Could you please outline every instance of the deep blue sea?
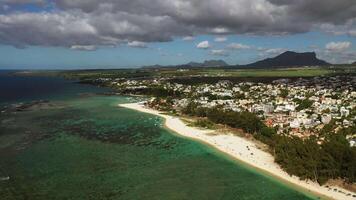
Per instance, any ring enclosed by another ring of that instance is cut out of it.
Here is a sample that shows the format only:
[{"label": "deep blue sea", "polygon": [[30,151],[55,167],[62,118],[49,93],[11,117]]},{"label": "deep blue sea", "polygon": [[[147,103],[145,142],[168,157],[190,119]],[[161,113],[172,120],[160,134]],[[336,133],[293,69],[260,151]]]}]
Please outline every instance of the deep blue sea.
[{"label": "deep blue sea", "polygon": [[87,93],[106,92],[111,90],[104,88],[99,88],[94,86],[88,85],[79,84],[72,80],[66,80],[62,78],[55,77],[23,76],[16,76],[12,74],[16,71],[4,70],[0,70],[0,105],[7,103],[13,103],[30,101],[37,100],[49,100],[53,99],[60,100],[77,95],[83,93]]}]

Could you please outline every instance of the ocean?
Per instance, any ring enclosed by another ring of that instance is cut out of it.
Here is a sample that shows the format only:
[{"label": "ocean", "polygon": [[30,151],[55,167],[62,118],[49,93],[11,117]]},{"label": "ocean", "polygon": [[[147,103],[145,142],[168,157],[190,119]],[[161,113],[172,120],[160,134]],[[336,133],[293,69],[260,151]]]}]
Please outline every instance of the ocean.
[{"label": "ocean", "polygon": [[15,103],[37,100],[50,100],[46,103],[37,105],[22,111],[5,112],[0,114],[0,199],[77,199],[118,199],[122,200],[141,199],[244,199],[248,200],[273,199],[303,200],[316,198],[308,194],[303,193],[271,177],[246,166],[203,144],[180,137],[164,128],[162,118],[118,107],[117,104],[138,101],[139,99],[131,97],[102,95],[111,90],[87,85],[81,85],[74,82],[58,78],[32,77],[17,77],[5,75],[0,75],[0,102],[5,106]]}]

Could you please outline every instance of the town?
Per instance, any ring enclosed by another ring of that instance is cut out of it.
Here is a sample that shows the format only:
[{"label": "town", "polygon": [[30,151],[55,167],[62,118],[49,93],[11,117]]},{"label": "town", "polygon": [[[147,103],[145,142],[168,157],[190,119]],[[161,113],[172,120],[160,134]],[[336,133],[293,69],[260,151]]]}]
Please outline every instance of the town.
[{"label": "town", "polygon": [[[193,103],[197,106],[205,108],[211,108],[218,107],[225,110],[231,110],[236,112],[247,111],[256,114],[268,127],[272,127],[276,130],[278,134],[283,134],[295,136],[302,138],[307,138],[313,135],[318,137],[321,142],[323,139],[322,128],[332,127],[332,132],[336,132],[340,129],[354,126],[356,122],[356,77],[344,75],[340,76],[324,76],[309,78],[301,78],[294,80],[284,78],[275,80],[269,83],[253,82],[247,82],[233,83],[229,81],[222,80],[214,84],[202,84],[194,85],[173,83],[167,78],[157,78],[142,80],[136,80],[100,78],[95,81],[107,84],[126,94],[151,94],[153,97],[149,100],[148,104],[158,110],[180,113],[189,103]],[[356,140],[356,135],[351,135],[346,136],[351,146],[355,146]]]},{"label": "town", "polygon": [[[138,96],[138,107],[142,108],[181,120],[184,126],[190,126],[200,130],[213,131],[215,135],[225,136],[230,135],[250,141],[259,149],[273,156],[273,162],[290,175],[294,175],[303,180],[311,180],[326,186],[333,180],[339,180],[343,187],[351,187],[356,177],[354,172],[356,140],[356,78],[350,68],[331,68],[305,67],[297,70],[293,69],[272,70],[273,76],[268,76],[269,71],[265,69],[247,70],[226,69],[189,69],[183,68],[127,70],[121,71],[95,71],[66,73],[67,77],[77,78],[83,83],[89,83],[112,88],[114,95]],[[232,146],[241,150],[241,146]],[[245,145],[248,151],[250,145]]]}]

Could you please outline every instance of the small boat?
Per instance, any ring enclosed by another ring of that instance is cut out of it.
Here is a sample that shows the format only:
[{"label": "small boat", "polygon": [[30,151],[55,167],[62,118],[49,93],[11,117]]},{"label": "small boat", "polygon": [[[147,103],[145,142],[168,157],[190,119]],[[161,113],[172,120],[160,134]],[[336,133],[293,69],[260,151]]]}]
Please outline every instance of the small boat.
[{"label": "small boat", "polygon": [[0,177],[0,181],[6,181],[10,180],[10,177],[8,176],[6,177]]}]

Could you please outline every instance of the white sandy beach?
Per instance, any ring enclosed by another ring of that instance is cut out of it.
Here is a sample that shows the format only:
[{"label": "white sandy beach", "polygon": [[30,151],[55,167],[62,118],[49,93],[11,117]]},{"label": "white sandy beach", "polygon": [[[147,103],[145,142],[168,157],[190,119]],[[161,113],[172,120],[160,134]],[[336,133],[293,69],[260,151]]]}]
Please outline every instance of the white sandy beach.
[{"label": "white sandy beach", "polygon": [[141,103],[132,103],[130,104],[120,104],[119,106],[139,111],[156,115],[164,118],[166,127],[183,136],[201,141],[211,145],[217,149],[253,167],[268,173],[272,175],[302,188],[305,190],[321,196],[322,199],[331,198],[329,199],[346,200],[355,200],[354,193],[338,187],[332,187],[328,188],[311,181],[303,181],[298,179],[298,177],[292,177],[285,172],[275,163],[272,155],[257,148],[253,142],[241,137],[230,134],[212,134],[214,130],[201,130],[197,128],[187,126],[178,117],[174,117],[162,114],[158,111],[147,108]]}]

